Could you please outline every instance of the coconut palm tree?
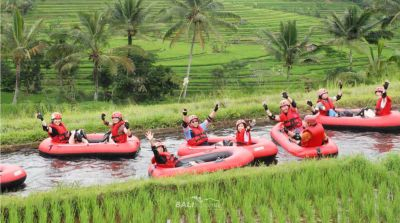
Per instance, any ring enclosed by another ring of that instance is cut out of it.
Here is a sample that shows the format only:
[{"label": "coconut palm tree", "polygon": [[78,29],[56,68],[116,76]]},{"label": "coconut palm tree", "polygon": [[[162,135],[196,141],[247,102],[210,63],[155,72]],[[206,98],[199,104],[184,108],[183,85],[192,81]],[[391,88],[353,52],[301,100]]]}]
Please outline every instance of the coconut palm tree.
[{"label": "coconut palm tree", "polygon": [[383,13],[386,17],[383,22],[383,27],[385,27],[394,23],[400,21],[400,0],[376,0],[375,2],[374,0],[373,8],[379,12]]},{"label": "coconut palm tree", "polygon": [[133,38],[137,35],[147,31],[149,27],[146,26],[146,22],[148,22],[150,15],[151,4],[146,6],[144,0],[119,0],[114,3],[114,5],[109,7],[111,19],[112,24],[120,28],[122,27],[126,30],[128,39],[128,46],[132,45]]},{"label": "coconut palm tree", "polygon": [[45,46],[43,42],[38,42],[35,38],[39,28],[43,20],[41,19],[37,20],[28,30],[26,26],[25,28],[24,20],[20,13],[18,9],[14,9],[13,16],[13,20],[12,27],[8,27],[3,30],[2,39],[2,51],[11,56],[15,65],[16,82],[15,83],[15,90],[13,99],[12,104],[16,104],[19,92],[20,82],[20,76],[21,66],[26,60],[30,60],[31,56],[39,53],[43,50]]},{"label": "coconut palm tree", "polygon": [[277,60],[283,61],[285,66],[287,70],[287,79],[289,79],[291,69],[297,60],[298,59],[309,52],[305,48],[307,44],[312,33],[312,28],[309,32],[305,37],[301,43],[299,39],[296,25],[296,21],[288,21],[285,25],[282,21],[280,24],[280,33],[274,33],[268,30],[262,30],[258,35],[259,39],[266,49],[269,52],[274,55]]},{"label": "coconut palm tree", "polygon": [[337,44],[346,44],[349,48],[349,69],[352,70],[352,61],[353,63],[352,52],[354,46],[358,41],[362,40],[365,35],[382,21],[378,21],[372,24],[371,18],[372,12],[370,11],[362,11],[360,14],[359,11],[356,7],[352,7],[347,9],[345,13],[341,18],[334,13],[332,13],[332,16],[326,21],[327,25],[327,31],[336,38],[333,42]]},{"label": "coconut palm tree", "polygon": [[93,63],[93,78],[95,85],[94,101],[98,101],[99,73],[101,66],[107,66],[112,73],[117,73],[118,65],[122,65],[128,72],[133,72],[134,68],[134,64],[130,59],[125,56],[120,56],[113,53],[116,50],[111,49],[108,53],[103,51],[108,39],[108,34],[107,30],[108,18],[104,12],[98,12],[96,11],[92,13],[84,13],[82,12],[78,13],[79,18],[81,27],[76,27],[74,34],[73,34],[78,42],[85,48],[88,49],[89,58]]},{"label": "coconut palm tree", "polygon": [[223,11],[223,4],[212,0],[171,0],[170,7],[161,11],[162,15],[161,21],[167,21],[171,20],[175,23],[168,29],[162,40],[171,39],[170,46],[177,42],[181,36],[186,34],[190,39],[190,46],[187,70],[179,100],[180,101],[183,92],[183,98],[185,98],[188,85],[193,53],[194,46],[197,40],[204,50],[206,39],[211,34],[218,38],[221,37],[217,30],[217,27],[225,28],[236,31],[237,29],[235,22],[239,20],[241,17],[231,12]]}]

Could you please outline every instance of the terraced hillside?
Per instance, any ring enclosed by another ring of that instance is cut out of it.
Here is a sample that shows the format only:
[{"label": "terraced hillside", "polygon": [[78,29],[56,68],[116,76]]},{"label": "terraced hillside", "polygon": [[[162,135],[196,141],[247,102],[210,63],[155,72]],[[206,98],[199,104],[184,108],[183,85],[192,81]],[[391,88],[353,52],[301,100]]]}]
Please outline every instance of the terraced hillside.
[{"label": "terraced hillside", "polygon": [[[301,38],[311,27],[315,27],[311,42],[317,45],[331,38],[323,29],[323,18],[333,11],[343,13],[345,8],[351,5],[350,1],[329,1],[307,0],[302,1],[286,0],[255,0],[250,2],[246,0],[223,0],[226,10],[239,14],[242,18],[241,24],[238,33],[221,31],[227,46],[225,53],[214,53],[212,49],[213,40],[209,41],[205,50],[196,47],[192,65],[191,80],[189,87],[189,95],[198,92],[206,93],[220,87],[220,82],[215,81],[212,70],[233,61],[243,63],[242,69],[234,74],[225,74],[225,89],[238,90],[246,86],[246,91],[254,91],[261,88],[274,90],[291,89],[304,89],[306,83],[312,82],[316,85],[321,84],[329,70],[348,64],[347,53],[347,47],[337,48],[343,51],[343,56],[321,54],[316,56],[317,63],[295,65],[290,80],[286,80],[285,71],[279,62],[265,52],[262,46],[258,44],[256,34],[259,30],[265,28],[278,31],[280,21],[297,20]],[[44,1],[37,1],[37,5],[27,16],[28,24],[38,18],[43,18],[48,23],[59,21],[67,27],[78,24],[77,12],[99,10],[105,8],[108,1],[98,0],[70,0],[66,1],[58,0],[48,0]],[[180,80],[185,75],[189,48],[184,39],[171,49],[168,42],[163,43],[158,37],[150,40],[141,40],[133,42],[159,55],[159,64],[173,67]],[[82,64],[76,83],[78,90],[89,95],[93,90],[91,78],[92,65],[87,61]],[[57,86],[55,71],[51,69],[46,71],[45,80],[46,94],[51,95],[57,90],[48,86]],[[354,58],[354,68],[360,70],[366,68],[367,56],[356,54]],[[123,33],[113,36],[110,47],[125,45],[127,41]],[[400,48],[399,34],[397,34],[396,39],[390,42],[384,54],[391,55],[394,50]],[[167,6],[168,0],[152,1],[154,7],[153,11],[156,12]]]}]

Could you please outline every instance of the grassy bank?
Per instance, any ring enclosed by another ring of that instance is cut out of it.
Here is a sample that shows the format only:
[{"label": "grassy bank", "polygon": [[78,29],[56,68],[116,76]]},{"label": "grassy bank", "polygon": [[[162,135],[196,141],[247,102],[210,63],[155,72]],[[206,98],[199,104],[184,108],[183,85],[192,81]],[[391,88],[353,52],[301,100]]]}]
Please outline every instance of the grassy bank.
[{"label": "grassy bank", "polygon": [[132,181],[120,184],[85,188],[61,188],[52,192],[33,194],[25,198],[10,196],[1,196],[1,221],[11,223],[18,222],[165,222],[169,219],[173,222],[178,222],[182,219],[186,222],[217,222],[380,222],[399,222],[400,216],[400,155],[393,154],[374,164],[362,157],[290,163],[271,167],[250,167],[194,177],[188,176],[159,180]]},{"label": "grassy bank", "polygon": [[[125,119],[129,121],[134,131],[156,128],[174,127],[179,128],[182,108],[187,108],[190,114],[194,113],[199,115],[201,119],[205,119],[211,110],[214,102],[220,101],[222,106],[217,115],[217,121],[241,118],[255,118],[264,116],[264,111],[261,105],[263,100],[267,100],[270,107],[273,112],[278,112],[278,104],[281,99],[279,92],[272,94],[266,90],[255,95],[249,95],[245,96],[231,93],[226,95],[221,95],[213,96],[207,95],[199,96],[190,103],[184,103],[180,104],[174,103],[147,105],[120,105],[108,103],[96,103],[90,102],[73,105],[67,104],[53,105],[55,104],[38,104],[32,103],[20,104],[16,106],[8,105],[2,105],[1,110],[1,131],[0,137],[1,145],[11,145],[29,143],[41,140],[48,136],[41,130],[40,123],[34,116],[35,111],[42,111],[45,115],[46,120],[49,121],[51,112],[55,111],[59,111],[63,113],[63,120],[70,129],[82,128],[89,132],[105,132],[108,128],[101,124],[100,115],[103,111],[110,116],[113,111],[121,111],[124,115]],[[376,99],[373,93],[375,86],[367,86],[363,85],[351,88],[346,86],[344,88],[343,98],[337,103],[337,107],[351,107],[355,108],[360,107],[369,106],[373,107]],[[307,99],[316,99],[315,91],[307,93],[299,92],[289,92],[291,97],[298,101],[299,106],[301,113],[310,113],[304,104]],[[394,104],[400,104],[400,91],[389,90],[389,95],[392,96]],[[400,89],[400,82],[391,83],[390,89]],[[327,86],[333,96],[337,90],[334,86]]]}]

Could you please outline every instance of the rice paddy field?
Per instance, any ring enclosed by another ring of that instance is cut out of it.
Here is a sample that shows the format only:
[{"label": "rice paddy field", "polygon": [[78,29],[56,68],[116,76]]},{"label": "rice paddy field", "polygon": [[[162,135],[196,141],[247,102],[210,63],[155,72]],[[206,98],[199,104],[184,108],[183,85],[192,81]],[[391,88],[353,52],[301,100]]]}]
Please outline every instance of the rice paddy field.
[{"label": "rice paddy field", "polygon": [[312,160],[269,167],[249,167],[199,176],[187,176],[158,180],[153,179],[86,188],[61,188],[50,192],[34,194],[28,197],[1,196],[1,222],[13,223],[26,222],[172,222],[400,222],[400,155],[392,154],[376,162],[371,162],[360,156],[343,159]]},{"label": "rice paddy field", "polygon": [[[225,74],[225,82],[224,91],[253,94],[266,89],[272,93],[282,89],[302,91],[309,86],[314,87],[323,83],[328,72],[338,67],[348,67],[348,49],[344,46],[334,47],[338,52],[331,54],[322,52],[315,55],[316,63],[299,63],[295,65],[290,79],[286,81],[286,73],[280,62],[276,61],[274,57],[266,53],[256,37],[260,29],[267,29],[278,32],[280,23],[296,19],[300,38],[313,26],[315,31],[309,42],[318,45],[323,44],[333,38],[325,32],[323,20],[333,12],[343,14],[347,7],[354,5],[351,1],[328,1],[306,0],[302,1],[284,0],[258,0],[250,2],[243,0],[223,0],[226,11],[231,11],[243,17],[237,33],[223,30],[220,33],[226,47],[225,51],[218,53],[211,49],[216,39],[209,39],[205,49],[201,49],[198,45],[195,47],[189,89],[189,96],[194,97],[199,94],[207,95],[216,91],[220,87],[212,73],[213,70],[229,63],[242,63],[243,67],[236,74]],[[26,17],[27,23],[31,23],[39,18],[43,18],[45,24],[59,22],[67,28],[79,24],[77,12],[84,11],[103,10],[106,6],[108,1],[94,0],[81,1],[75,0],[64,1],[58,0],[47,0],[45,1],[36,1],[34,9],[30,11]],[[158,64],[172,67],[176,74],[177,80],[181,81],[186,71],[189,44],[184,38],[170,49],[168,41],[162,42],[161,37],[169,24],[154,24],[159,28],[159,32],[150,34],[147,40],[134,40],[134,43],[158,55]],[[45,101],[55,102],[58,83],[54,69],[49,69],[45,71],[42,93],[35,95],[27,95],[22,93],[21,100],[38,102]],[[83,60],[76,81],[78,94],[83,95],[84,100],[91,100],[94,89],[91,78],[92,64]],[[368,56],[360,52],[354,54],[353,64],[355,71],[365,71],[368,66]],[[400,34],[397,29],[394,39],[386,43],[386,47],[383,53],[387,56],[392,55],[400,46]],[[114,32],[107,47],[117,47],[126,45],[127,41],[123,31],[119,32]],[[168,1],[151,1],[154,13],[168,6]],[[9,103],[12,98],[12,93],[2,93],[2,103]],[[383,75],[400,78],[399,70],[392,70]]]}]

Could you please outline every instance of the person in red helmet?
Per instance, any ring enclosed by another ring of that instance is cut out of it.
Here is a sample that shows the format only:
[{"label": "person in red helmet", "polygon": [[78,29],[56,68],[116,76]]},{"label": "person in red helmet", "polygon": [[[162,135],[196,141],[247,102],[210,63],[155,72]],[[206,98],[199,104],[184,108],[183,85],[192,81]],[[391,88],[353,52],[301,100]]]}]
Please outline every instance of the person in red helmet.
[{"label": "person in red helmet", "polygon": [[284,126],[285,127],[290,130],[298,133],[302,131],[303,127],[302,121],[298,112],[296,103],[293,99],[288,96],[287,92],[282,92],[282,96],[284,99],[280,101],[280,108],[281,112],[279,116],[275,116],[269,111],[268,106],[266,102],[263,102],[263,107],[269,118],[271,120],[282,122]]},{"label": "person in red helmet", "polygon": [[128,137],[132,137],[132,133],[129,127],[129,123],[128,121],[124,121],[121,113],[119,112],[113,112],[112,115],[112,121],[111,123],[105,120],[106,113],[102,113],[101,118],[102,120],[104,125],[109,126],[111,130],[110,132],[108,141],[114,143],[123,143],[127,142]]},{"label": "person in red helmet", "polygon": [[187,140],[188,145],[193,146],[208,145],[208,138],[206,133],[208,125],[213,121],[219,108],[219,104],[217,103],[214,108],[205,121],[200,124],[199,122],[199,118],[195,115],[193,115],[187,116],[187,109],[183,109],[182,113],[183,115],[183,119],[182,125],[185,139]]},{"label": "person in red helmet", "polygon": [[65,143],[74,144],[77,142],[82,142],[88,144],[87,138],[86,135],[82,129],[70,131],[68,131],[66,126],[65,125],[62,121],[62,117],[61,113],[57,112],[52,113],[51,116],[51,122],[48,126],[44,120],[43,116],[39,111],[36,115],[37,118],[41,120],[43,130],[47,132],[50,138],[51,137],[52,138],[52,142],[57,143]]},{"label": "person in red helmet", "polygon": [[387,94],[387,90],[389,86],[389,81],[385,81],[384,85],[382,86],[377,87],[375,91],[375,95],[378,96],[378,100],[375,107],[375,112],[376,116],[383,116],[391,114],[391,108],[392,102],[391,104],[391,99]]},{"label": "person in red helmet", "polygon": [[284,128],[284,132],[289,136],[291,141],[294,142],[303,147],[313,147],[320,146],[327,142],[328,138],[325,133],[323,126],[319,123],[318,123],[316,118],[315,115],[307,115],[304,119],[304,129],[301,133],[297,133],[287,130],[289,129]]},{"label": "person in red helmet", "polygon": [[248,125],[246,121],[242,119],[241,119],[236,122],[236,144],[239,145],[250,145],[252,144],[251,137],[251,133],[250,135],[251,130],[251,126],[255,121],[254,119],[253,122]]}]

